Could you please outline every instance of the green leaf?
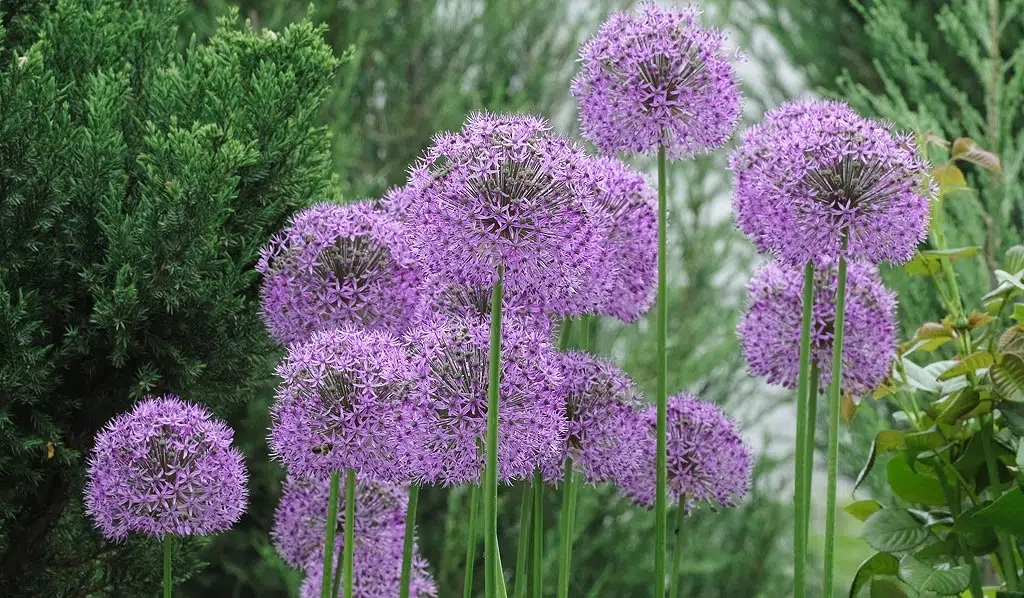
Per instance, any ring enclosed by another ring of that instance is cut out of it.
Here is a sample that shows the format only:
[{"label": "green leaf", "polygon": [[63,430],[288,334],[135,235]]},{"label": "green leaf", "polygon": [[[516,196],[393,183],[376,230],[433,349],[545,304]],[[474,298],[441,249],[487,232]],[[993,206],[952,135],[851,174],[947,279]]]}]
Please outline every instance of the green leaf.
[{"label": "green leaf", "polygon": [[875,500],[870,499],[855,501],[844,508],[845,511],[860,521],[866,521],[872,515],[883,508],[881,504]]},{"label": "green leaf", "polygon": [[976,351],[960,361],[955,365],[945,371],[937,377],[937,381],[945,381],[956,377],[965,375],[990,366],[994,363],[994,358],[988,351]]},{"label": "green leaf", "polygon": [[983,148],[973,140],[965,137],[954,139],[951,150],[951,160],[963,160],[977,165],[992,172],[1001,173],[1002,169],[999,157],[995,154]]},{"label": "green leaf", "polygon": [[926,526],[907,511],[903,509],[883,509],[870,516],[866,522],[861,535],[867,543],[877,550],[884,552],[904,552],[912,550],[925,542],[929,536],[929,532]]},{"label": "green leaf", "polygon": [[940,409],[937,417],[938,421],[944,424],[954,424],[961,418],[969,413],[977,406],[980,401],[979,395],[977,391],[971,388],[965,388],[945,399],[940,403],[936,403],[936,407]]},{"label": "green leaf", "polygon": [[958,565],[942,564],[934,566],[926,564],[918,560],[913,556],[907,555],[899,562],[899,577],[907,584],[921,592],[933,592],[941,596],[956,596],[969,586],[971,570],[969,565]]},{"label": "green leaf", "polygon": [[1008,249],[1004,255],[1003,262],[1003,269],[1011,274],[1015,274],[1024,271],[1024,246],[1020,245],[1014,245]]},{"label": "green leaf", "polygon": [[1024,403],[1024,360],[1011,355],[1004,355],[1000,363],[989,369],[989,375],[995,392],[1003,399],[1013,402]]},{"label": "green leaf", "polygon": [[890,460],[887,466],[887,477],[890,487],[897,496],[908,502],[927,505],[944,505],[947,501],[941,485],[937,479],[918,473],[911,468],[905,456],[899,455]]},{"label": "green leaf", "polygon": [[903,434],[895,430],[883,430],[877,433],[871,444],[867,461],[856,479],[853,491],[855,492],[860,485],[873,468],[878,456],[888,451],[898,449],[903,447]]},{"label": "green leaf", "polygon": [[1016,322],[1020,323],[1024,322],[1024,304],[1019,303],[1015,303],[1013,312],[1012,317]]},{"label": "green leaf", "polygon": [[1024,491],[1015,488],[1008,491],[994,501],[979,508],[967,511],[960,516],[954,529],[967,529],[990,527],[996,530],[1010,533],[1024,539]]},{"label": "green leaf", "polygon": [[902,267],[909,275],[920,276],[930,276],[939,275],[942,269],[941,260],[945,258],[951,261],[972,257],[978,253],[981,248],[977,246],[940,250],[931,250],[921,251],[909,262]]},{"label": "green leaf", "polygon": [[1024,441],[1018,440],[1018,444],[1015,459],[1015,463],[1019,471],[1024,471]]},{"label": "green leaf", "polygon": [[939,185],[940,189],[940,193],[944,195],[967,188],[967,183],[963,173],[955,164],[949,163],[932,168],[932,176]]},{"label": "green leaf", "polygon": [[1007,427],[1019,438],[1024,437],[1024,403],[1000,403],[999,410],[1002,415]]},{"label": "green leaf", "polygon": [[1024,291],[1024,283],[1022,283],[1022,271],[1011,275],[1005,271],[996,268],[993,273],[996,279],[1000,282],[1015,288],[1020,291]]},{"label": "green leaf", "polygon": [[912,388],[934,393],[939,393],[941,389],[941,385],[938,381],[936,376],[931,374],[926,370],[920,366],[909,360],[903,360],[904,383]]},{"label": "green leaf", "polygon": [[869,596],[871,598],[907,598],[907,593],[902,589],[898,583],[885,579],[876,579],[872,581]]},{"label": "green leaf", "polygon": [[862,589],[876,576],[889,575],[897,575],[899,568],[899,560],[891,554],[886,552],[878,552],[867,559],[859,566],[850,588],[849,594],[849,598],[856,598]]}]

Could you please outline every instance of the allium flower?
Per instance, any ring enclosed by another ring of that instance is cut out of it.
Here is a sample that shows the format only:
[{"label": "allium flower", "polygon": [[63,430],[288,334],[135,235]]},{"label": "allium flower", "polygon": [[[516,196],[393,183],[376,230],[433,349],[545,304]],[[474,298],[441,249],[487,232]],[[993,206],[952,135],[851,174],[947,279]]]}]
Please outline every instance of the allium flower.
[{"label": "allium flower", "polygon": [[403,367],[404,353],[400,344],[389,332],[346,327],[317,333],[307,342],[292,345],[285,360],[278,366],[277,375],[282,379],[271,413],[272,422],[269,441],[272,454],[296,475],[317,477],[353,468],[363,481],[391,481],[395,475],[394,446],[398,441],[397,424],[403,383],[399,376]]},{"label": "allium flower", "polygon": [[[735,174],[734,208],[739,228],[753,239],[759,250],[794,264],[804,264],[820,256],[862,258],[875,263],[887,261],[897,264],[908,261],[927,233],[932,190],[928,182],[928,164],[918,156],[912,136],[892,133],[885,125],[859,116],[843,102],[805,100],[787,104],[767,114],[763,122],[747,131],[740,146],[730,158],[730,167]],[[844,238],[849,245],[844,252]]]},{"label": "allium flower", "polygon": [[492,288],[499,264],[505,267],[505,289],[512,295],[518,294],[546,311],[561,314],[564,300],[577,292],[594,257],[597,248],[586,206],[591,190],[580,180],[580,171],[587,159],[582,149],[563,137],[552,134],[546,120],[534,116],[477,114],[471,117],[460,132],[438,135],[420,163],[411,172],[410,185],[419,191],[412,208],[418,254],[426,269],[455,283],[477,288]]},{"label": "allium flower", "polygon": [[[437,274],[425,276],[420,288],[421,302],[417,322],[429,322],[438,318],[490,318],[492,288],[455,283]],[[503,293],[502,309],[505,317],[510,319],[523,318],[529,319],[537,326],[550,331],[552,324],[550,317],[522,293]]]},{"label": "allium flower", "polygon": [[[705,502],[726,507],[735,505],[749,490],[752,464],[752,457],[735,424],[717,405],[700,400],[688,393],[669,397],[667,408],[667,495],[676,502],[685,495],[688,508],[693,503]],[[645,465],[637,468],[621,482],[621,489],[640,505],[651,506],[655,499],[655,449],[656,409],[652,404],[641,414],[641,424],[648,432],[648,441],[643,445],[646,454]]]},{"label": "allium flower", "polygon": [[404,186],[396,186],[389,188],[379,202],[379,208],[384,212],[401,222],[408,222],[412,212],[412,209],[418,197],[419,190],[412,185],[406,185]]},{"label": "allium flower", "polygon": [[705,153],[723,145],[735,129],[741,110],[741,97],[738,79],[723,49],[725,36],[721,30],[703,28],[699,22],[700,10],[694,6],[667,10],[650,1],[632,13],[618,12],[611,15],[596,35],[581,47],[582,68],[570,88],[579,105],[582,133],[604,153],[626,152],[653,153],[663,146],[670,157],[679,158]]},{"label": "allium flower", "polygon": [[[761,267],[748,284],[749,299],[748,308],[738,327],[742,349],[752,374],[767,376],[769,382],[795,389],[797,383],[802,310],[803,269],[772,261]],[[890,374],[897,343],[895,316],[896,296],[883,286],[875,266],[861,262],[850,262],[848,266],[844,332],[842,385],[845,392],[862,394],[873,389]],[[811,358],[819,370],[822,389],[831,379],[837,273],[835,261],[826,259],[818,264],[815,271]]]},{"label": "allium flower", "polygon": [[583,312],[613,316],[628,322],[634,321],[649,309],[655,298],[657,254],[657,195],[643,175],[616,159],[603,157],[590,160],[590,169],[595,188],[592,213],[596,228],[600,231],[600,253],[597,261],[591,270],[587,283],[579,295],[584,303]]},{"label": "allium flower", "polygon": [[566,415],[568,422],[568,432],[561,451],[542,465],[542,470],[547,480],[558,480],[563,477],[566,456],[572,458],[575,471],[580,471],[590,484],[617,479],[636,468],[644,456],[643,448],[648,436],[647,430],[636,424],[636,413],[641,407],[638,391],[631,380],[614,365],[602,359],[576,350],[561,355]]},{"label": "allium flower", "polygon": [[[356,489],[356,512],[354,534],[357,541],[354,547],[354,595],[361,598],[397,596],[402,555],[407,494],[398,486],[358,483]],[[275,524],[271,534],[277,551],[287,563],[307,572],[307,585],[319,596],[323,558],[329,485],[329,480],[288,476],[280,502],[275,512]],[[412,596],[435,596],[434,585],[427,570],[427,562],[414,552],[412,584]],[[343,552],[344,496],[339,501],[335,556],[340,559]]]},{"label": "allium flower", "polygon": [[345,205],[319,204],[297,214],[286,229],[274,237],[262,251],[255,270],[264,275],[262,290],[262,305],[267,327],[276,340],[284,344],[305,341],[316,331],[330,329],[345,323],[401,331],[416,308],[419,277],[404,226],[391,216],[374,209],[370,203],[361,202]]},{"label": "allium flower", "polygon": [[112,540],[122,540],[132,531],[159,537],[166,535],[203,535],[228,529],[242,516],[247,500],[247,474],[241,453],[231,445],[233,431],[200,406],[188,403],[173,395],[146,398],[135,405],[134,409],[111,420],[97,436],[89,461],[85,494],[86,509],[104,536]]},{"label": "allium flower", "polygon": [[[454,485],[479,481],[484,469],[484,456],[481,450],[486,435],[489,340],[489,321],[481,318],[449,319],[427,323],[410,331],[406,336],[410,356],[407,378],[414,382],[408,400],[420,413],[412,418],[418,424],[409,440],[402,443],[407,450],[402,460],[420,482]],[[547,334],[523,321],[513,319],[504,322],[503,329],[497,458],[499,479],[506,481],[531,475],[540,462],[556,452],[564,440],[566,427],[564,403],[559,395],[562,380],[555,351],[550,347]]]}]

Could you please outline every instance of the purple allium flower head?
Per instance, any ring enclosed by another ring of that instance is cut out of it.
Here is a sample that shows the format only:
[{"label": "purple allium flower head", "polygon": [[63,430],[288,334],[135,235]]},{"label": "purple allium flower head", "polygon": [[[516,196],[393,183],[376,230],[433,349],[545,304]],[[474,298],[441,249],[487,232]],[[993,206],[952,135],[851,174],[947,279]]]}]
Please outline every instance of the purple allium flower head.
[{"label": "purple allium flower head", "polygon": [[323,476],[353,468],[364,481],[392,481],[396,473],[395,446],[400,439],[398,422],[404,384],[400,377],[405,356],[400,342],[387,331],[363,330],[350,325],[316,333],[308,342],[293,344],[276,372],[282,380],[271,413],[272,421],[269,442],[272,454],[294,474],[302,476]]},{"label": "purple allium flower head", "polygon": [[671,158],[683,158],[708,152],[723,145],[735,129],[741,112],[741,96],[738,79],[724,51],[725,34],[719,30],[702,27],[699,21],[700,11],[695,5],[670,10],[648,1],[632,13],[615,12],[601,27],[596,36],[585,43],[580,50],[582,66],[571,88],[579,106],[582,133],[604,153],[626,152],[653,153],[663,145]]},{"label": "purple allium flower head", "polygon": [[[407,378],[414,382],[408,401],[420,413],[409,418],[417,424],[402,460],[420,482],[448,485],[478,482],[484,469],[484,457],[480,449],[485,440],[488,384],[489,320],[481,318],[447,318],[424,324],[407,333],[406,340],[410,357]],[[503,322],[498,447],[497,454],[499,479],[506,481],[529,476],[541,462],[559,450],[566,433],[565,407],[560,392],[562,380],[556,353],[550,345],[548,333],[528,320],[508,319]]]},{"label": "purple allium flower head", "polygon": [[644,457],[643,448],[648,436],[646,428],[636,425],[636,413],[641,407],[640,396],[632,381],[616,366],[600,358],[576,350],[560,355],[564,380],[563,385],[568,432],[560,452],[542,464],[542,470],[547,480],[559,480],[563,477],[566,456],[572,458],[575,471],[581,472],[589,483],[596,483],[618,479],[635,469]]},{"label": "purple allium flower head", "polygon": [[413,207],[418,198],[419,190],[413,185],[405,185],[403,186],[396,186],[389,188],[379,202],[379,208],[384,212],[401,222],[408,222],[412,212]]},{"label": "purple allium flower head", "polygon": [[86,509],[104,536],[112,540],[122,540],[132,531],[159,537],[166,535],[203,535],[228,529],[241,517],[247,502],[247,474],[241,453],[231,445],[233,434],[231,429],[216,419],[203,407],[185,402],[174,395],[144,398],[131,411],[113,418],[98,434],[89,460],[85,493]]},{"label": "purple allium flower head", "polygon": [[[667,408],[667,485],[669,497],[677,501],[685,495],[688,506],[693,503],[706,502],[721,506],[733,506],[749,491],[752,462],[750,450],[744,442],[735,423],[715,404],[699,400],[689,393],[669,397]],[[642,466],[636,468],[620,482],[621,490],[639,504],[652,507],[655,499],[655,452],[656,408],[651,404],[639,417],[640,425],[648,431],[648,440],[643,446],[646,456]]]},{"label": "purple allium flower head", "polygon": [[[766,376],[769,382],[792,388],[797,386],[802,307],[803,269],[772,261],[761,267],[748,284],[749,305],[738,327],[742,349],[752,374]],[[851,261],[848,265],[844,332],[842,386],[845,393],[862,394],[872,390],[890,375],[897,344],[895,295],[883,286],[875,265]],[[835,260],[824,259],[818,264],[815,271],[811,359],[819,367],[821,388],[831,381],[837,271]]]},{"label": "purple allium flower head", "polygon": [[585,305],[578,311],[617,317],[626,322],[634,321],[649,309],[655,297],[657,254],[657,194],[643,175],[615,158],[599,157],[590,160],[590,172],[595,190],[591,211],[596,227],[600,232],[600,254],[590,273],[587,284],[579,295]]},{"label": "purple allium flower head", "polygon": [[[439,318],[490,318],[492,288],[488,288],[455,283],[440,275],[426,275],[420,289],[421,301],[418,322],[426,323]],[[523,293],[503,293],[502,309],[505,317],[513,319],[520,318],[530,319],[537,326],[549,331],[553,328],[551,318],[535,304],[531,303]]]},{"label": "purple allium flower head", "polygon": [[[407,494],[400,486],[375,485],[359,482],[356,489],[354,567],[355,595],[361,598],[397,596],[403,545]],[[329,490],[328,479],[303,478],[290,475],[286,480],[281,499],[275,513],[275,524],[271,534],[277,551],[287,563],[307,572],[307,585],[316,589],[315,596],[319,596]],[[412,596],[432,596],[436,594],[425,560],[416,551],[413,557]],[[345,511],[343,495],[339,501],[335,557],[341,559]]]},{"label": "purple allium flower head", "polygon": [[[747,131],[739,148],[730,157],[730,167],[735,174],[734,207],[739,228],[752,239],[759,250],[800,266],[821,256],[859,258],[874,262],[904,263],[912,257],[918,244],[926,238],[933,190],[928,175],[929,165],[918,156],[913,137],[894,133],[885,125],[859,116],[843,102],[804,100],[787,104],[768,113],[763,122]],[[843,251],[844,237],[849,246]]]},{"label": "purple allium flower head", "polygon": [[418,191],[413,207],[416,248],[426,270],[468,287],[492,288],[499,264],[505,266],[505,290],[512,296],[518,295],[547,312],[561,314],[566,308],[563,301],[577,293],[589,268],[596,257],[597,241],[586,206],[592,191],[580,176],[587,159],[583,150],[565,138],[551,133],[548,122],[537,116],[480,114],[471,116],[460,132],[437,135],[424,158],[410,173],[410,185]]},{"label": "purple allium flower head", "polygon": [[347,323],[401,331],[416,309],[419,276],[404,225],[366,201],[345,205],[325,203],[313,206],[297,214],[286,229],[275,237],[263,248],[255,270],[264,275],[262,290],[262,305],[267,327],[274,338],[286,345],[308,339],[313,333]]}]

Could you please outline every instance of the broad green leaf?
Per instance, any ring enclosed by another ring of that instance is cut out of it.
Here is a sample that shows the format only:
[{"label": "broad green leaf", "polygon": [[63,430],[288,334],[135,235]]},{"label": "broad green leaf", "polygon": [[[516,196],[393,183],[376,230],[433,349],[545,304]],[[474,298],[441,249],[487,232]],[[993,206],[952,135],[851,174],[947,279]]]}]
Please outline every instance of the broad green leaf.
[{"label": "broad green leaf", "polygon": [[941,385],[938,381],[936,376],[931,374],[924,368],[909,360],[903,360],[903,371],[905,375],[903,378],[904,383],[912,388],[928,392],[937,393],[941,391]]},{"label": "broad green leaf", "polygon": [[1014,435],[1020,438],[1024,437],[1024,403],[1000,403],[999,410],[1003,417],[1008,428],[1012,431]]},{"label": "broad green leaf", "polygon": [[[994,598],[1024,598],[1024,592],[1008,591],[993,589],[993,594]],[[985,588],[985,591],[988,592],[990,588]]]},{"label": "broad green leaf", "polygon": [[947,380],[937,380],[940,375],[955,365],[958,362],[954,360],[946,360],[928,364],[924,369],[928,375],[934,377],[939,385],[938,393],[941,397],[950,394],[967,386],[967,381],[965,377],[960,376]]},{"label": "broad green leaf", "polygon": [[853,491],[857,489],[872,469],[878,456],[888,451],[897,449],[903,447],[903,433],[895,430],[884,430],[877,433],[871,444],[867,461],[856,479]]},{"label": "broad green leaf", "polygon": [[849,598],[856,598],[862,589],[876,576],[889,575],[897,575],[899,568],[899,560],[894,556],[886,552],[878,552],[867,559],[859,566],[850,588],[849,594]]},{"label": "broad green leaf", "polygon": [[1013,402],[1024,402],[1024,360],[1011,355],[1004,355],[1000,364],[993,366],[988,370],[994,392],[1002,399]]},{"label": "broad green leaf", "polygon": [[954,139],[951,150],[951,160],[963,160],[977,165],[992,172],[1001,173],[1002,169],[999,157],[995,154],[983,148],[973,140],[965,137]]},{"label": "broad green leaf", "polygon": [[885,579],[874,579],[871,584],[869,598],[908,598],[908,595],[898,583]]},{"label": "broad green leaf", "polygon": [[880,503],[872,499],[867,499],[854,502],[844,507],[844,511],[861,521],[866,521],[872,515],[883,508]]},{"label": "broad green leaf", "polygon": [[1024,304],[1019,303],[1015,303],[1013,312],[1012,317],[1016,322],[1020,323],[1024,322]]},{"label": "broad green leaf", "polygon": [[955,164],[950,163],[937,166],[932,170],[932,176],[939,185],[941,194],[945,195],[952,192],[963,190],[967,188],[967,183],[963,173]]},{"label": "broad green leaf", "polygon": [[1015,325],[1006,329],[1000,336],[998,343],[998,353],[1005,355],[1011,355],[1019,358],[1024,359],[1024,328],[1020,325]]},{"label": "broad green leaf", "polygon": [[1024,283],[1022,283],[1022,271],[1012,275],[1000,269],[996,269],[993,273],[995,277],[1000,283],[1004,283],[1013,287],[1020,291],[1024,291]]},{"label": "broad green leaf", "polygon": [[993,502],[974,510],[970,510],[962,514],[954,528],[965,530],[980,527],[991,527],[996,530],[1007,532],[1024,539],[1024,491],[1014,488],[1005,493]]},{"label": "broad green leaf", "polygon": [[900,560],[899,567],[899,577],[907,584],[921,592],[933,592],[941,596],[957,596],[970,585],[970,565],[960,565],[942,564],[934,566],[921,562],[911,555],[907,555]]},{"label": "broad green leaf", "polygon": [[954,424],[961,418],[972,411],[978,404],[980,400],[979,394],[976,390],[969,388],[965,388],[960,391],[946,398],[940,403],[935,403],[938,410],[938,421],[945,424]]},{"label": "broad green leaf", "polygon": [[931,250],[921,251],[909,262],[902,267],[909,275],[922,276],[940,275],[942,270],[941,259],[948,259],[952,261],[975,256],[981,248],[976,246],[939,250]]},{"label": "broad green leaf", "polygon": [[1003,269],[1011,274],[1015,274],[1024,270],[1024,246],[1020,245],[1014,245],[1007,250],[1002,261]]},{"label": "broad green leaf", "polygon": [[907,502],[928,505],[944,505],[946,501],[945,494],[938,480],[915,471],[911,468],[904,455],[899,455],[892,458],[887,465],[887,477],[890,487],[896,495]]},{"label": "broad green leaf", "polygon": [[925,542],[929,536],[929,532],[926,526],[907,511],[902,509],[882,509],[869,517],[861,534],[865,541],[874,548],[882,552],[904,552],[912,550]]},{"label": "broad green leaf", "polygon": [[976,351],[960,361],[937,377],[937,381],[946,381],[956,377],[965,375],[981,369],[990,367],[994,362],[993,356],[987,351]]}]

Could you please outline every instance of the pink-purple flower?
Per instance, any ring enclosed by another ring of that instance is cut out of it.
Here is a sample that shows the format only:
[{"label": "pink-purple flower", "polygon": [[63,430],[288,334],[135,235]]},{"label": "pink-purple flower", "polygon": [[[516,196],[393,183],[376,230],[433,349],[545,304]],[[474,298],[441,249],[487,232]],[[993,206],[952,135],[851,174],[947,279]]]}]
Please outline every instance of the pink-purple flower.
[{"label": "pink-purple flower", "polygon": [[[802,294],[804,269],[773,261],[761,266],[748,285],[748,307],[738,327],[740,342],[751,373],[767,377],[768,381],[789,388],[796,388],[803,303]],[[883,286],[875,265],[852,261],[848,265],[843,351],[842,387],[845,392],[861,394],[871,391],[890,375],[897,344],[897,334],[895,316],[896,296]],[[811,344],[811,361],[818,367],[822,389],[831,379],[837,276],[836,261],[826,259],[816,264]]]},{"label": "pink-purple flower", "polygon": [[401,331],[415,312],[418,302],[417,290],[420,278],[404,225],[366,201],[343,205],[325,203],[316,205],[297,214],[286,229],[271,240],[262,250],[256,268],[264,277],[261,295],[265,321],[272,336],[284,345],[306,340],[315,332],[346,324]]},{"label": "pink-purple flower", "polygon": [[927,235],[932,190],[928,176],[928,165],[918,154],[912,135],[891,132],[887,125],[861,117],[844,103],[835,101],[803,100],[789,103],[768,113],[762,122],[744,133],[743,142],[732,155],[729,164],[735,175],[734,208],[739,228],[752,239],[760,251],[778,256],[782,261],[802,265],[821,256],[859,258],[875,263],[886,261],[896,264],[907,262]]},{"label": "pink-purple flower", "polygon": [[242,454],[231,445],[234,432],[201,406],[185,402],[175,395],[143,398],[132,410],[113,419],[96,436],[94,448],[89,459],[85,497],[86,510],[106,538],[121,541],[132,531],[159,537],[166,535],[203,535],[228,529],[242,516],[247,502],[247,474]]},{"label": "pink-purple flower", "polygon": [[387,331],[359,329],[350,325],[342,328],[315,333],[309,341],[292,345],[276,372],[281,380],[271,412],[272,421],[269,442],[273,456],[285,464],[291,473],[302,476],[325,476],[331,473],[354,469],[362,481],[392,481],[396,477],[395,446],[399,442],[398,425],[405,384],[401,377],[405,355],[399,341]]},{"label": "pink-purple flower", "polygon": [[725,37],[723,31],[704,27],[699,22],[700,10],[695,6],[665,8],[648,1],[632,12],[615,12],[601,27],[597,35],[582,46],[580,54],[582,66],[571,88],[579,106],[582,134],[605,153],[625,152],[654,153],[662,146],[672,158],[684,158],[710,151],[723,145],[735,129],[741,112],[741,97],[738,79],[724,48]]},{"label": "pink-purple flower", "polygon": [[[751,453],[740,434],[738,426],[716,405],[685,393],[669,397],[667,408],[667,495],[674,501],[685,499],[687,507],[695,503],[708,503],[719,506],[734,506],[749,491],[752,463]],[[648,440],[643,446],[647,458],[626,477],[619,481],[620,488],[637,503],[649,507],[655,503],[655,443],[656,409],[652,404],[641,414],[638,423],[648,434]]]}]

